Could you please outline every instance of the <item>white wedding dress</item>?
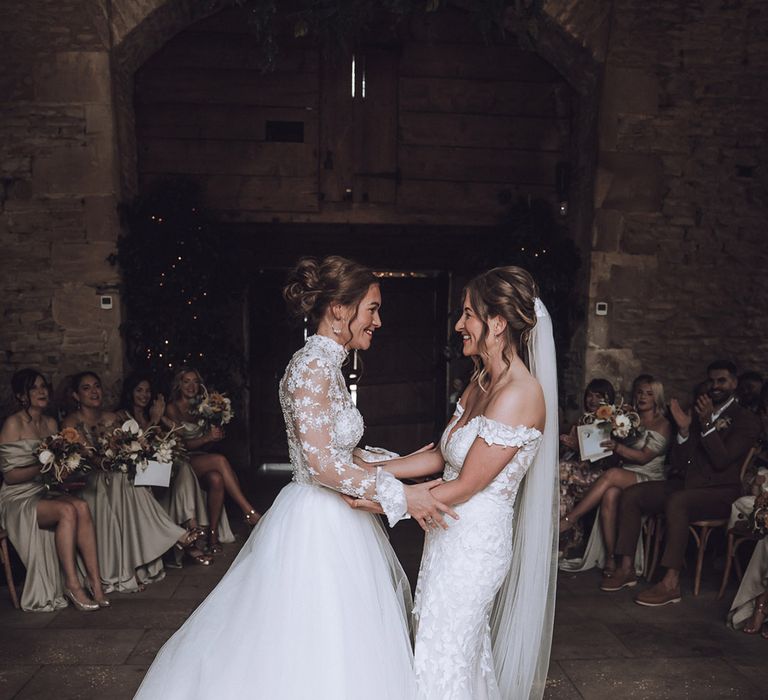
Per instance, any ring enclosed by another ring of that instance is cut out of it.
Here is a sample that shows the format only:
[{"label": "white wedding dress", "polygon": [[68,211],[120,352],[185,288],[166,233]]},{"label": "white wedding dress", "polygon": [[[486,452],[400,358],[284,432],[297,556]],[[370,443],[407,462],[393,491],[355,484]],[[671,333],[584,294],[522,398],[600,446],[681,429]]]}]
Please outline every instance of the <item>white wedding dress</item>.
[{"label": "white wedding dress", "polygon": [[248,700],[411,700],[415,692],[408,622],[411,604],[410,587],[378,517],[349,507],[336,491],[378,500],[392,524],[406,513],[403,486],[388,473],[360,468],[352,463],[352,451],[363,435],[363,422],[345,386],[340,368],[347,354],[333,339],[315,335],[294,355],[280,385],[280,399],[285,418],[293,477],[261,520],[221,582],[159,652],[136,696],[144,700]]},{"label": "white wedding dress", "polygon": [[415,614],[416,634],[414,667],[419,700],[541,700],[545,691],[553,628],[557,566],[559,496],[557,382],[556,357],[550,316],[539,298],[535,303],[537,322],[527,342],[528,368],[541,385],[547,410],[543,434],[533,427],[505,425],[480,414],[457,428],[464,410],[460,403],[439,444],[445,461],[444,480],[458,479],[471,446],[478,438],[487,444],[518,448],[510,461],[487,487],[456,507],[460,520],[445,519],[449,528],[428,533],[417,584]]},{"label": "white wedding dress", "polygon": [[425,700],[495,700],[501,698],[495,674],[491,640],[490,615],[495,598],[509,570],[511,561],[514,505],[519,485],[535,456],[541,439],[540,430],[523,426],[511,427],[480,415],[454,430],[463,413],[462,404],[457,404],[456,411],[441,438],[441,451],[446,462],[443,478],[447,482],[458,477],[469,449],[478,437],[490,444],[519,448],[513,458],[486,488],[455,508],[460,520],[447,519],[448,530],[433,530],[427,536],[417,585],[415,614],[417,623],[415,666],[419,697]]}]

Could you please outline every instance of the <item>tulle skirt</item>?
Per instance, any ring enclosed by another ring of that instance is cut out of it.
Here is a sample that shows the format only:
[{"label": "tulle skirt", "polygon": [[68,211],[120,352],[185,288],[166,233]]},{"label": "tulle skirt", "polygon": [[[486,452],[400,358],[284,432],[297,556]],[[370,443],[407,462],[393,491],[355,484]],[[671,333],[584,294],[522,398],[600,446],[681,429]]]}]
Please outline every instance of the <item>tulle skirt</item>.
[{"label": "tulle skirt", "polygon": [[276,700],[406,700],[415,697],[409,625],[411,594],[407,580],[377,516],[350,509],[335,492],[314,486],[292,483],[285,487],[255,529],[223,579],[187,621],[161,649],[135,697],[144,700],[243,700],[249,698]]}]

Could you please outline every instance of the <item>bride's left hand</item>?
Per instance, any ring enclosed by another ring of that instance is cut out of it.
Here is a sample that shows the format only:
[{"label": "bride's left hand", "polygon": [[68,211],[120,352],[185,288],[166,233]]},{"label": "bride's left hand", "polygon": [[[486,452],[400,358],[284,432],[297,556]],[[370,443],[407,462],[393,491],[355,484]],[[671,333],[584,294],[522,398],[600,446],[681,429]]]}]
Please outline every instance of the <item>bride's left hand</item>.
[{"label": "bride's left hand", "polygon": [[384,514],[383,509],[379,503],[368,499],[355,498],[345,494],[340,494],[343,500],[353,509],[379,514]]}]

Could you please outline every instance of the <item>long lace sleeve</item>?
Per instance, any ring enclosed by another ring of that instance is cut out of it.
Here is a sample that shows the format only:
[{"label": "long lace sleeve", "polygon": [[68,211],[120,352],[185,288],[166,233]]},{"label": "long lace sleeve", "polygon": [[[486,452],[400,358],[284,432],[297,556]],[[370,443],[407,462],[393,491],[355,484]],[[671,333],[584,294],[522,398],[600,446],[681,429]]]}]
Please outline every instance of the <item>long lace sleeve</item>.
[{"label": "long lace sleeve", "polygon": [[291,379],[289,388],[294,410],[294,430],[302,452],[306,466],[313,480],[326,487],[354,497],[371,499],[380,503],[391,526],[405,516],[406,504],[403,485],[389,473],[380,469],[373,470],[360,467],[353,462],[352,453],[360,423],[359,413],[344,397],[335,374],[337,370],[320,360],[314,359],[301,367]]}]

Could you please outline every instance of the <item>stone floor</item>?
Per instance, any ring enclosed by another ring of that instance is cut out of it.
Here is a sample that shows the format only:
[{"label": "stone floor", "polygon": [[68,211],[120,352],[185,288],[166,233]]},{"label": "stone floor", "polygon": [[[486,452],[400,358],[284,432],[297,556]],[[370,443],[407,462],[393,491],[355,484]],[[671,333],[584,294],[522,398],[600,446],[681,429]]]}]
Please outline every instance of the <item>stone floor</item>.
[{"label": "stone floor", "polygon": [[[546,697],[552,700],[601,700],[610,698],[663,699],[768,698],[765,670],[768,659],[768,641],[728,630],[723,623],[732,589],[722,602],[715,599],[716,574],[710,569],[701,595],[696,600],[688,592],[681,604],[653,610],[634,605],[630,591],[607,594],[598,591],[599,575],[595,572],[560,575],[551,668]],[[23,613],[12,609],[5,589],[0,589],[0,700],[92,698],[115,700],[131,698],[156,651],[203,599],[226,570],[247,533],[242,530],[237,545],[230,545],[212,567],[187,566],[179,570],[169,570],[166,579],[139,594],[113,594],[113,608],[85,615],[69,608],[50,614]],[[392,541],[411,578],[417,573],[421,542],[418,528],[409,522],[396,527]],[[257,506],[265,508],[282,483],[274,478],[263,481]]]}]

